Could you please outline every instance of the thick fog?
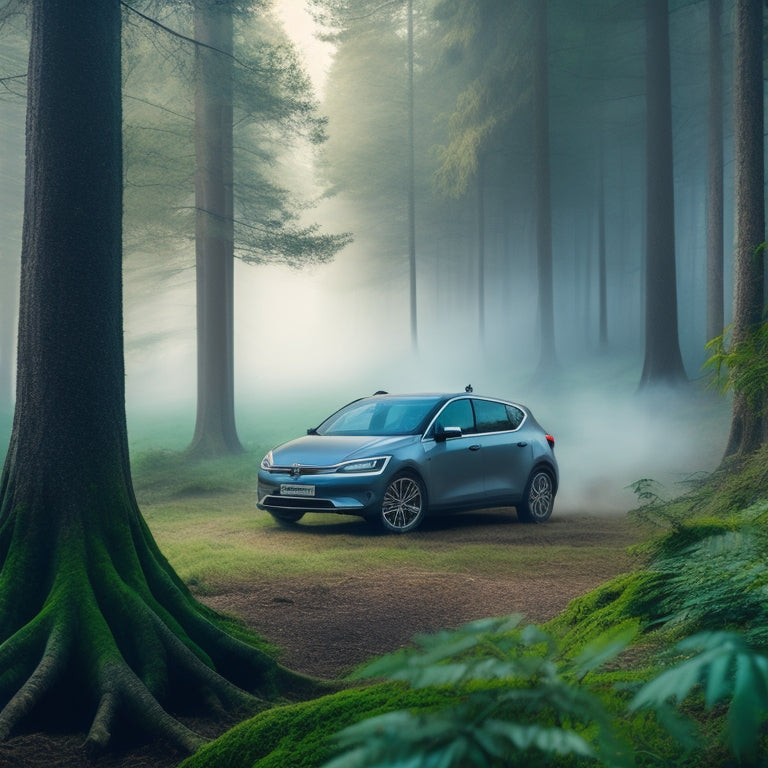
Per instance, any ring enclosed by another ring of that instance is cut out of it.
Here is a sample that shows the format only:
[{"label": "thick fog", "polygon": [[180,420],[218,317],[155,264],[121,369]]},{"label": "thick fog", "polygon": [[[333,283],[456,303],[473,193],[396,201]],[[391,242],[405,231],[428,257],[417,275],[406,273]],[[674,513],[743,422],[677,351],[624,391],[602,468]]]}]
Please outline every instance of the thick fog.
[{"label": "thick fog", "polygon": [[[530,406],[538,421],[554,435],[562,474],[556,513],[622,511],[635,504],[629,484],[644,477],[659,480],[671,496],[694,474],[713,470],[721,458],[728,430],[729,402],[704,386],[706,291],[704,268],[706,180],[706,14],[701,3],[675,7],[671,18],[678,317],[681,353],[690,385],[674,392],[661,386],[638,392],[644,357],[645,297],[644,260],[643,15],[619,18],[613,27],[593,19],[577,40],[566,33],[573,21],[568,3],[550,2],[550,134],[555,364],[543,372],[539,366],[542,346],[530,108],[525,102],[513,115],[485,164],[483,209],[479,207],[475,180],[453,200],[435,189],[437,146],[446,144],[446,117],[476,73],[474,63],[440,60],[427,16],[418,16],[415,97],[416,152],[415,241],[418,340],[411,340],[406,163],[406,70],[402,24],[383,20],[376,48],[349,36],[333,44],[315,39],[316,29],[301,0],[281,0],[274,16],[297,48],[327,118],[328,142],[315,148],[299,137],[270,159],[280,181],[316,204],[302,211],[300,220],[330,233],[350,232],[354,239],[330,263],[304,266],[235,263],[234,332],[235,408],[239,438],[258,462],[262,451],[305,430],[348,401],[375,391],[461,391],[470,383],[475,392],[512,399]],[[125,312],[127,413],[132,450],[186,447],[195,428],[196,366],[194,243],[156,239],[151,235],[126,249]],[[0,257],[4,316],[14,301],[20,245],[23,108],[9,93],[2,102]],[[604,186],[607,339],[600,338],[599,221],[596,204],[600,175]],[[725,148],[725,243],[732,240],[729,147]],[[126,237],[129,242],[143,225],[130,197],[126,201]],[[4,319],[0,369],[7,378],[9,321]],[[725,248],[726,316],[730,312],[731,256]],[[158,84],[152,98],[174,100]],[[126,124],[134,120],[133,106],[126,100]],[[511,89],[526,92],[525,77]],[[731,56],[727,26],[723,46]],[[172,251],[172,269],[161,268]],[[478,238],[478,210],[485,230]],[[2,423],[4,445],[10,420]],[[603,45],[603,62],[593,45]]]}]

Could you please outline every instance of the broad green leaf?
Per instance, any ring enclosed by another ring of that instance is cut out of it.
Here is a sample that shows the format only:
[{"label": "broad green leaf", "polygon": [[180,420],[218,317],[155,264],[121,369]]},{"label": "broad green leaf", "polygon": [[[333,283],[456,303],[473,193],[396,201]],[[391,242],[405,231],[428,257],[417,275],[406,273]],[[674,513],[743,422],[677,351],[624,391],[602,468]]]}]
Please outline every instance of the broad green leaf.
[{"label": "broad green leaf", "polygon": [[524,750],[534,747],[545,752],[561,754],[573,754],[588,757],[594,756],[594,751],[587,741],[578,734],[572,731],[558,728],[535,725],[525,725],[498,720],[489,720],[484,725],[485,730],[505,738],[519,750]]}]

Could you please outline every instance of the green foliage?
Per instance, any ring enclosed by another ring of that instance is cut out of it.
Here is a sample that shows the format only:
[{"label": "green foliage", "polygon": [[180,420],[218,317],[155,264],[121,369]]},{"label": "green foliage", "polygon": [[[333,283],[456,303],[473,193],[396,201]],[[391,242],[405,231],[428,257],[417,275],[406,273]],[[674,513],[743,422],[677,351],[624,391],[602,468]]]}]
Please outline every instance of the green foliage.
[{"label": "green foliage", "polygon": [[[746,333],[744,337],[734,342],[732,338],[733,327],[729,326],[722,334],[709,342],[706,347],[711,354],[703,367],[710,370],[712,378],[711,385],[723,392],[733,391],[745,395],[748,406],[753,410],[763,414],[768,406],[766,395],[768,388],[768,319]],[[764,247],[760,247],[760,254],[764,254]]]},{"label": "green foliage", "polygon": [[695,654],[662,673],[642,688],[631,703],[631,711],[649,707],[655,709],[672,733],[679,734],[693,724],[684,722],[678,712],[671,712],[667,706],[669,702],[680,704],[696,692],[702,694],[704,708],[709,711],[722,701],[729,700],[726,729],[724,735],[728,748],[739,758],[748,755],[755,756],[759,745],[762,726],[768,713],[768,657],[752,648],[741,635],[730,632],[699,633],[678,643],[674,651],[681,654]]},{"label": "green foliage", "polygon": [[632,765],[631,752],[615,733],[611,716],[601,701],[583,682],[588,674],[623,650],[633,633],[624,630],[601,637],[584,649],[574,664],[558,662],[558,647],[553,637],[533,624],[521,628],[521,616],[475,621],[455,631],[416,637],[416,647],[381,658],[358,673],[366,677],[386,676],[391,679],[404,681],[418,689],[454,686],[464,693],[436,712],[427,715],[404,712],[389,713],[348,728],[339,735],[339,745],[344,751],[325,768],[357,768],[421,766],[487,766],[572,764],[567,761],[600,759],[612,766]]},{"label": "green foliage", "polygon": [[333,751],[332,735],[336,730],[360,721],[365,718],[397,710],[420,712],[430,711],[456,698],[456,692],[447,689],[411,690],[402,685],[389,683],[344,691],[309,702],[275,708],[264,712],[238,725],[221,738],[209,744],[183,763],[179,768],[270,768],[311,768],[328,759]]},{"label": "green foliage", "polygon": [[662,485],[651,478],[642,478],[632,483],[629,487],[635,495],[641,507],[650,506],[656,506],[664,501],[661,495],[662,489]]},{"label": "green foliage", "polygon": [[519,4],[506,2],[458,3],[451,0],[438,0],[434,11],[444,60],[451,63],[462,62],[467,72],[460,73],[466,82],[447,121],[447,145],[439,145],[434,149],[439,165],[434,175],[435,185],[446,197],[457,199],[465,195],[471,182],[478,174],[483,156],[504,146],[511,121],[530,99],[528,51],[531,44],[530,20]]},{"label": "green foliage", "polygon": [[[677,536],[664,542],[665,554],[654,561],[651,566],[660,576],[658,587],[658,609],[665,616],[668,629],[680,633],[688,633],[703,629],[718,630],[733,627],[741,628],[750,638],[768,641],[768,538],[764,526],[745,523],[734,530],[727,530],[726,526],[706,525],[687,527]],[[681,539],[685,545],[676,549],[673,545],[674,538]]]}]

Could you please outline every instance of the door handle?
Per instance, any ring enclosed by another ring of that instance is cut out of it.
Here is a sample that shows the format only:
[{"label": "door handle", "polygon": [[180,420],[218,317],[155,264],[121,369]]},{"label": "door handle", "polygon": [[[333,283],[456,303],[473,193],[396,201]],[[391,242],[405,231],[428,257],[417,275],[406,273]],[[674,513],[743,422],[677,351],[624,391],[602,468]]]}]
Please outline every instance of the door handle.
[{"label": "door handle", "polygon": [[471,445],[469,448],[470,451],[476,451],[480,450],[482,446],[479,444],[473,444],[475,445]]},{"label": "door handle", "polygon": [[517,443],[517,446],[523,448],[521,447],[526,447],[528,443],[525,441],[521,441]]}]

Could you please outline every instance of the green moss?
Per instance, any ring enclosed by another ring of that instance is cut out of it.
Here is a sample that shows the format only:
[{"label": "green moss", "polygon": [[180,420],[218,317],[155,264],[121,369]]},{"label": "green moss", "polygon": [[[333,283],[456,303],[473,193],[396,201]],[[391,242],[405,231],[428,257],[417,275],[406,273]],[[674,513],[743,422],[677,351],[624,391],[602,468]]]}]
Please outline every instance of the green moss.
[{"label": "green moss", "polygon": [[560,638],[565,653],[570,656],[579,653],[587,643],[607,631],[631,625],[641,631],[656,618],[655,595],[660,577],[655,572],[641,571],[633,573],[620,575],[598,588],[572,601],[563,613],[545,625],[547,629]]},{"label": "green moss", "polygon": [[458,699],[455,689],[429,689],[411,690],[400,684],[387,683],[344,691],[309,702],[270,709],[242,723],[198,751],[195,755],[183,762],[179,768],[311,768],[320,764],[330,757],[334,749],[331,737],[345,727],[370,717],[396,710],[428,711]]}]

